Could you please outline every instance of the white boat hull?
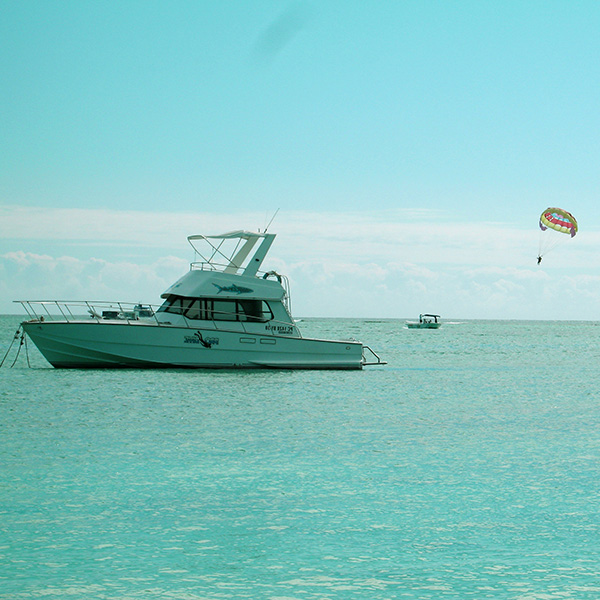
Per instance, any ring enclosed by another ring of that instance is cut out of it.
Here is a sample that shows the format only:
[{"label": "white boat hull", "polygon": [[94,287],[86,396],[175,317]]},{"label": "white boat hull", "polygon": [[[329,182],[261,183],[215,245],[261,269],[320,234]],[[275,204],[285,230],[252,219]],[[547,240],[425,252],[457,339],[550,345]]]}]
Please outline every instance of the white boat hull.
[{"label": "white boat hull", "polygon": [[337,341],[252,333],[247,331],[221,330],[200,327],[192,329],[186,327],[137,322],[57,321],[43,321],[35,320],[22,323],[25,331],[46,359],[56,368],[272,368],[295,369],[361,369],[364,363],[362,343],[353,341]]}]

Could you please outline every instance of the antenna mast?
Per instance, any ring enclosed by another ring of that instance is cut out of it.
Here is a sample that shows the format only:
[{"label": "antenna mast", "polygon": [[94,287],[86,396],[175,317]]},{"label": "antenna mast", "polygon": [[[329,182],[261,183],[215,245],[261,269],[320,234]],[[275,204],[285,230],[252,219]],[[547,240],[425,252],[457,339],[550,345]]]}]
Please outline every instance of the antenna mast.
[{"label": "antenna mast", "polygon": [[265,229],[264,233],[268,233],[267,232],[271,224],[275,218],[278,213],[280,209],[279,207],[275,212],[273,216],[269,222],[266,228]]}]

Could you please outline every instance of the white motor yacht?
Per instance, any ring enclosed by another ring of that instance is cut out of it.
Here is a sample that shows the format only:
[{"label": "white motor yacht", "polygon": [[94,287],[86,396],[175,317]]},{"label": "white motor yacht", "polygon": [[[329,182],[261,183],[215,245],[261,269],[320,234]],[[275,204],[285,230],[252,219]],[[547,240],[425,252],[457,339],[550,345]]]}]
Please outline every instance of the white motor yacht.
[{"label": "white motor yacht", "polygon": [[368,364],[385,364],[370,348],[355,340],[331,340],[303,338],[291,314],[289,286],[286,278],[273,271],[261,272],[260,268],[275,238],[275,234],[235,231],[215,236],[193,235],[188,240],[201,260],[192,262],[189,271],[162,294],[164,301],[160,308],[142,304],[46,301],[19,301],[31,319],[21,323],[24,330],[47,360],[56,368],[166,368],[170,367],[209,368],[358,369]]}]

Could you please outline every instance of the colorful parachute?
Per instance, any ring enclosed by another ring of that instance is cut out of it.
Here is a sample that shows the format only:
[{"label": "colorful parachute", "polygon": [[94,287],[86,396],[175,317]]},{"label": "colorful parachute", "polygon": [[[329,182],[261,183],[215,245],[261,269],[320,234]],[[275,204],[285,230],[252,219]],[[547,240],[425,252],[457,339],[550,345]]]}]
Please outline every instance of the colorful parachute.
[{"label": "colorful parachute", "polygon": [[539,221],[539,226],[541,230],[540,237],[538,259],[538,264],[540,263],[543,256],[561,242],[569,238],[566,236],[574,237],[578,230],[578,225],[574,216],[570,213],[560,208],[551,207],[546,209],[541,213]]},{"label": "colorful parachute", "polygon": [[578,230],[578,225],[576,220],[571,213],[559,208],[547,208],[540,216],[539,226],[542,231],[544,231],[549,228],[562,233],[566,233],[573,237],[575,236]]}]

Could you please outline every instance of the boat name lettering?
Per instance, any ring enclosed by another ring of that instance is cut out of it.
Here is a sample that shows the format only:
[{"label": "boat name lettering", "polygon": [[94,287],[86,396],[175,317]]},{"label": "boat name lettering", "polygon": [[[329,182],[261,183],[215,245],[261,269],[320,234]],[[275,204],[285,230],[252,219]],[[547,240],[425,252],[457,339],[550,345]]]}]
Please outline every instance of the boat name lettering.
[{"label": "boat name lettering", "polygon": [[270,331],[272,331],[278,334],[292,334],[293,330],[293,326],[289,325],[266,325],[266,329]]}]

